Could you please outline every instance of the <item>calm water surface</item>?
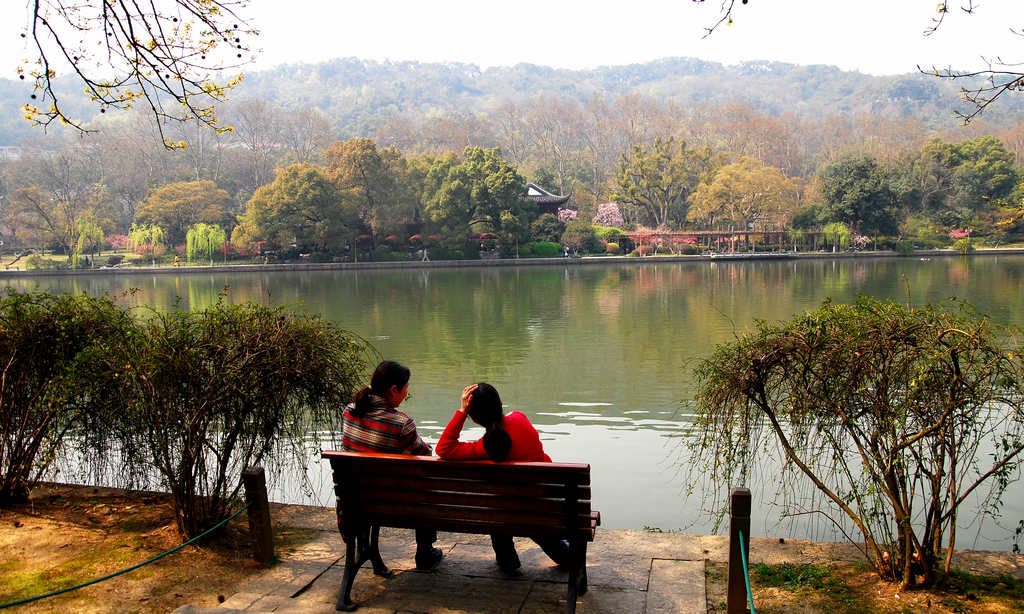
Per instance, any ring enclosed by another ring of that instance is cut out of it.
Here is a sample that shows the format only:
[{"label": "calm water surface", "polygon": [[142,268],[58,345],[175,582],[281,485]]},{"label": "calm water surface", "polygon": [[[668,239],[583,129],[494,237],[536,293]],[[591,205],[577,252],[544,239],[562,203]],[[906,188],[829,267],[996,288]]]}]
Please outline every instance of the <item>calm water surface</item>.
[{"label": "calm water surface", "polygon": [[[1024,256],[985,256],[972,258],[817,260],[621,264],[480,269],[231,273],[31,278],[6,282],[23,290],[100,294],[138,288],[130,302],[168,310],[180,296],[180,308],[205,308],[227,287],[228,300],[299,305],[365,337],[384,357],[402,362],[412,368],[411,399],[401,408],[413,416],[425,438],[434,442],[458,405],[461,388],[470,382],[487,381],[498,387],[507,409],[526,412],[541,433],[547,452],[558,461],[591,463],[595,502],[606,527],[678,529],[710,533],[711,521],[701,513],[699,496],[684,497],[688,488],[683,433],[689,419],[681,402],[694,396],[689,369],[715,346],[750,328],[754,319],[780,320],[817,306],[827,297],[847,302],[862,294],[920,303],[963,297],[1003,324],[1024,325]],[[838,538],[821,519],[780,522],[771,466],[750,486],[755,494],[755,533],[817,539]],[[1007,495],[1003,521],[966,526],[957,541],[966,547],[1010,549],[1013,527],[1024,515],[1024,490],[1018,481]],[[289,477],[278,484],[272,498],[294,502],[332,505],[330,477],[317,466],[302,489]],[[463,438],[481,435],[480,430],[467,430]]]}]

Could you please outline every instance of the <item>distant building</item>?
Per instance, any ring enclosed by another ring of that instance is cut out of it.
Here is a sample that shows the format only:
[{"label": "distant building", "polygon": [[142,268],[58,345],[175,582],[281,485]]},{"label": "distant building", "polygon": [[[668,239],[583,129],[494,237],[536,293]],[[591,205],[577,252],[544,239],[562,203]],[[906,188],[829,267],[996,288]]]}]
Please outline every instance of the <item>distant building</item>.
[{"label": "distant building", "polygon": [[538,204],[538,215],[549,213],[553,215],[557,215],[558,209],[567,203],[571,197],[572,193],[568,195],[554,195],[533,183],[527,183],[527,191],[526,198]]}]

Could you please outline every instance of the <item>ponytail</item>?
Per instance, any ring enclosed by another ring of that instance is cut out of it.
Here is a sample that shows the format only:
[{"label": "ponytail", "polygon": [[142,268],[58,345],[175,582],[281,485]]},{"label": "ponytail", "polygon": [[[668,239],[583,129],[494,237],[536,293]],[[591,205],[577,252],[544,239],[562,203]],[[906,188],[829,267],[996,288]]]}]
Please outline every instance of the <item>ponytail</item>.
[{"label": "ponytail", "polygon": [[382,361],[376,368],[371,378],[371,385],[360,390],[353,398],[353,407],[349,412],[356,417],[361,417],[370,409],[375,406],[374,397],[383,398],[393,386],[400,390],[404,388],[411,376],[410,370],[405,366],[393,361]]},{"label": "ponytail", "polygon": [[500,462],[505,460],[510,452],[512,443],[511,438],[499,422],[491,425],[487,428],[483,440],[483,446],[486,453],[492,460]]},{"label": "ponytail", "polygon": [[471,419],[485,427],[486,431],[483,440],[484,450],[493,461],[504,461],[510,452],[512,443],[511,438],[503,427],[503,416],[501,400],[496,389],[489,384],[481,382],[473,392],[469,404],[468,413]]}]

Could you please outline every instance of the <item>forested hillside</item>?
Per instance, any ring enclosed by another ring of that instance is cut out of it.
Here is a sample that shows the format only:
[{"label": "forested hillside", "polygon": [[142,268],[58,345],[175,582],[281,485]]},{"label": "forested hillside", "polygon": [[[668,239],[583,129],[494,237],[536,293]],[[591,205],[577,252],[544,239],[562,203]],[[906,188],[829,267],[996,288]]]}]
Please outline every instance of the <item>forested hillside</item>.
[{"label": "forested hillside", "polygon": [[[261,99],[289,109],[316,107],[326,114],[337,137],[372,136],[378,128],[398,116],[415,119],[451,115],[493,113],[506,103],[543,97],[583,104],[596,98],[607,100],[627,95],[637,95],[689,107],[714,106],[737,101],[747,102],[757,110],[775,115],[790,113],[805,119],[834,114],[874,114],[889,119],[916,119],[931,127],[951,127],[957,123],[953,112],[959,103],[958,85],[917,73],[877,78],[828,66],[800,66],[775,62],[750,62],[730,66],[689,58],[671,58],[648,63],[574,71],[527,65],[482,69],[470,64],[436,64],[412,62],[378,62],[349,58],[314,64],[283,65],[271,70],[250,72],[232,97]],[[26,83],[0,78],[0,145],[10,145],[35,134],[17,111],[29,93]],[[1008,122],[1024,111],[1024,98],[1003,99],[983,116],[989,122]],[[97,110],[66,81],[58,79],[73,115],[89,119]]]}]

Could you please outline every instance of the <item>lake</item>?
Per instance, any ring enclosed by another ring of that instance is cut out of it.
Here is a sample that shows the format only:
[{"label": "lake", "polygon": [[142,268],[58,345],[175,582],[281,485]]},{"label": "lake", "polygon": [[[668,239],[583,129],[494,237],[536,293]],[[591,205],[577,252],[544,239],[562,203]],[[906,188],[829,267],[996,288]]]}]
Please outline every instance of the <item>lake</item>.
[{"label": "lake", "polygon": [[[1005,324],[1024,325],[1024,256],[975,256],[971,257],[819,259],[772,261],[631,262],[586,266],[562,266],[231,273],[214,267],[210,273],[114,275],[19,278],[5,282],[22,290],[99,294],[138,289],[127,301],[160,309],[207,307],[226,289],[227,300],[295,305],[328,318],[366,338],[385,358],[397,360],[412,368],[411,397],[401,408],[414,417],[424,438],[433,443],[457,407],[463,386],[486,380],[497,387],[508,410],[524,411],[539,429],[547,452],[558,461],[591,463],[595,501],[605,527],[711,532],[712,522],[702,512],[699,496],[684,497],[688,486],[683,433],[690,419],[681,402],[693,397],[690,369],[715,346],[750,328],[754,319],[780,320],[818,306],[827,296],[843,303],[863,294],[922,304],[955,296],[969,299],[980,311]],[[772,478],[778,468],[769,466],[751,485],[755,499],[753,534],[818,539],[840,539],[819,517],[780,522]],[[1007,492],[1002,521],[964,525],[958,537],[958,546],[1009,550],[1015,525],[1024,515],[1024,490],[1019,481]],[[317,462],[303,489],[292,476],[273,485],[272,500],[333,506],[329,472]],[[481,430],[466,429],[463,439],[479,437]]]}]

